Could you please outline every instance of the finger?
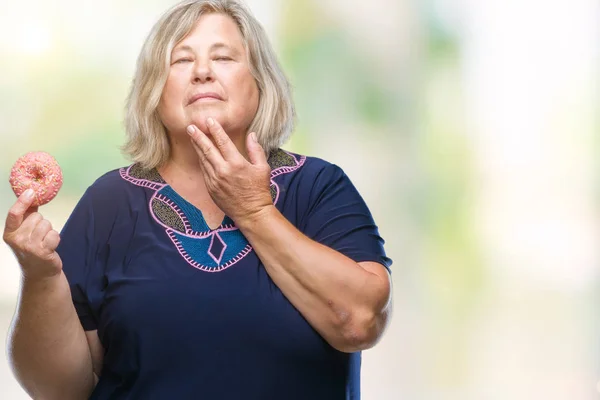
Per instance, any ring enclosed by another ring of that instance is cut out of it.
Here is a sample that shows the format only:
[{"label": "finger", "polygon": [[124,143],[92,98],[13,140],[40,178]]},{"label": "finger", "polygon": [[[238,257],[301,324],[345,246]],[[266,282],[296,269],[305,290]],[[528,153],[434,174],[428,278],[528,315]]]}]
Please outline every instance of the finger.
[{"label": "finger", "polygon": [[33,230],[30,237],[30,241],[35,245],[40,245],[47,233],[52,230],[52,225],[48,220],[42,219],[36,226]]},{"label": "finger", "polygon": [[43,240],[42,243],[42,247],[50,251],[55,251],[58,246],[60,242],[60,235],[57,231],[53,230],[50,230],[46,235]]},{"label": "finger", "polygon": [[214,119],[209,117],[207,120],[206,124],[209,130],[209,134],[211,135],[216,146],[222,155],[224,159],[229,161],[242,156],[239,152],[237,148],[233,143],[218,121]]},{"label": "finger", "polygon": [[258,142],[257,137],[255,132],[251,132],[246,139],[246,144],[250,161],[254,165],[266,165],[268,164],[265,152],[261,145]]},{"label": "finger", "polygon": [[24,217],[24,221],[26,221],[28,217],[34,213],[37,213],[38,211],[39,206],[32,206],[25,212]]},{"label": "finger", "polygon": [[214,169],[219,165],[225,163],[223,157],[219,151],[215,146],[211,140],[199,129],[194,125],[190,125],[187,129],[188,134],[189,134],[196,146],[198,154],[202,162],[206,161],[211,164]]},{"label": "finger", "polygon": [[21,194],[14,205],[11,208],[8,213],[5,224],[5,233],[11,233],[15,231],[20,227],[27,215],[31,213],[31,212],[28,213],[34,199],[34,193],[33,189],[28,189]]},{"label": "finger", "polygon": [[40,221],[41,221],[45,218],[39,213],[35,212],[29,215],[29,216],[25,218],[18,231],[28,238],[29,238],[31,234],[35,229]]},{"label": "finger", "polygon": [[201,148],[200,148],[192,138],[191,142],[195,150],[199,156],[199,160],[202,167],[202,171],[208,174],[212,173],[214,171],[213,167],[209,161],[206,158],[202,152]]}]

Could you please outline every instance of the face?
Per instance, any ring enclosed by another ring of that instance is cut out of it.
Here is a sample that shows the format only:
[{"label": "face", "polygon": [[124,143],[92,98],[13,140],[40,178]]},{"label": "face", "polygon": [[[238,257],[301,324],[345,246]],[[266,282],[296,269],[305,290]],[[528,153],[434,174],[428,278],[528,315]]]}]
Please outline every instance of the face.
[{"label": "face", "polygon": [[197,125],[202,131],[207,132],[206,119],[212,117],[217,120],[229,135],[245,135],[247,130],[257,111],[259,97],[257,84],[250,72],[249,64],[241,34],[236,24],[230,17],[220,14],[203,14],[189,35],[176,45],[171,55],[169,76],[163,91],[158,110],[161,118],[169,133],[185,134],[186,127],[191,124]]}]

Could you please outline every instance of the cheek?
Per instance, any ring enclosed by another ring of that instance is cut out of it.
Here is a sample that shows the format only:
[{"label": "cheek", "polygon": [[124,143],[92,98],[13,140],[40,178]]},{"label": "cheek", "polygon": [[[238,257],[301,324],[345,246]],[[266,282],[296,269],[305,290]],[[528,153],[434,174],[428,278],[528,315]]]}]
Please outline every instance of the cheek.
[{"label": "cheek", "polygon": [[253,76],[249,72],[242,74],[238,75],[233,81],[232,87],[235,91],[237,96],[238,107],[242,107],[247,110],[250,105],[252,108],[256,108],[258,103],[258,88]]},{"label": "cheek", "polygon": [[159,105],[159,112],[164,123],[167,125],[181,113],[182,95],[183,91],[180,87],[179,80],[175,76],[170,76],[165,84]]},{"label": "cheek", "polygon": [[162,102],[166,105],[173,106],[177,101],[178,95],[180,92],[179,86],[177,80],[174,78],[170,77],[167,81],[163,90],[162,98]]}]

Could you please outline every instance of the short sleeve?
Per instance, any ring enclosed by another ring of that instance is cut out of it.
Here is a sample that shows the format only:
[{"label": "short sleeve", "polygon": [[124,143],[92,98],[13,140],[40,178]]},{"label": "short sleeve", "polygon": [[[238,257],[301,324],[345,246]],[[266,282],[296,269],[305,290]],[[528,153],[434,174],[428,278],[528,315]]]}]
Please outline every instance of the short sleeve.
[{"label": "short sleeve", "polygon": [[370,211],[361,195],[341,168],[330,163],[318,172],[310,191],[308,211],[304,217],[301,229],[308,237],[337,251],[357,262],[371,261],[380,263],[389,269],[392,263],[391,259],[387,257],[384,248],[384,241],[380,234]]},{"label": "short sleeve", "polygon": [[60,233],[61,239],[57,251],[63,263],[63,270],[69,284],[74,305],[84,330],[88,331],[97,329],[97,314],[94,307],[102,293],[102,268],[98,268],[97,252],[98,248],[96,241],[95,228],[95,216],[91,191],[89,188],[84,194],[69,217]]}]

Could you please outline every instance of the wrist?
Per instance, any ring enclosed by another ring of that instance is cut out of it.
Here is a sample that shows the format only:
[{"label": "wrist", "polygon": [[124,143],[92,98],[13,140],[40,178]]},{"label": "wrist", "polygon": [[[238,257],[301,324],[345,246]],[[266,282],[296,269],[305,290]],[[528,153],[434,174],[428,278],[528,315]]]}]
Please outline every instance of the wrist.
[{"label": "wrist", "polygon": [[66,283],[66,278],[61,270],[58,274],[45,276],[39,276],[28,274],[21,274],[21,284],[22,290],[29,292],[38,293],[45,293],[57,291],[56,290],[61,287],[68,286]]},{"label": "wrist", "polygon": [[242,230],[259,227],[271,218],[274,214],[278,212],[276,208],[273,204],[269,204],[261,207],[257,209],[253,212],[247,214],[235,220],[236,225]]},{"label": "wrist", "polygon": [[23,269],[21,273],[21,280],[23,284],[31,285],[36,286],[43,286],[52,285],[61,280],[63,275],[62,269],[55,272],[50,272],[45,274],[37,273],[33,273],[24,269]]}]

